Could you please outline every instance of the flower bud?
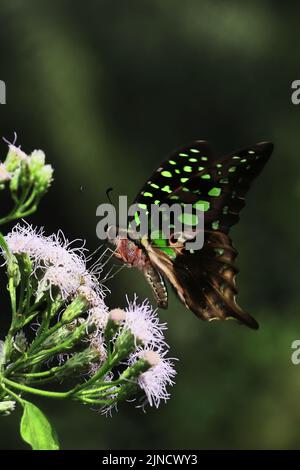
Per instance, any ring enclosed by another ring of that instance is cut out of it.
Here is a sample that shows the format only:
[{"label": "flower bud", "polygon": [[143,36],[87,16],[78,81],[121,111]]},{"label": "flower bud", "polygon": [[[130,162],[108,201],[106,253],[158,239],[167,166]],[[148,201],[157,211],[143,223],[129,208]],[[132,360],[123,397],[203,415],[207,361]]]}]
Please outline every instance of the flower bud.
[{"label": "flower bud", "polygon": [[149,367],[154,367],[158,365],[160,363],[161,359],[160,355],[155,351],[149,350],[144,352],[143,360],[147,363],[148,363]]},{"label": "flower bud", "polygon": [[58,376],[67,376],[69,375],[74,376],[75,373],[81,371],[79,372],[89,371],[91,364],[99,360],[100,356],[99,351],[93,348],[86,348],[86,349],[73,355],[61,366],[58,372]]},{"label": "flower bud", "polygon": [[160,362],[160,358],[159,354],[154,351],[147,351],[142,358],[139,359],[133,364],[129,367],[120,375],[119,380],[124,380],[124,384],[122,385],[120,390],[118,394],[118,401],[126,400],[134,396],[139,393],[140,389],[138,382],[138,378],[144,373],[153,367],[154,367]]},{"label": "flower bud", "polygon": [[34,175],[39,172],[41,168],[45,165],[45,153],[41,150],[34,150],[29,157],[29,166],[30,172]]},{"label": "flower bud", "polygon": [[42,344],[43,349],[49,349],[70,340],[72,344],[76,342],[81,340],[85,336],[87,336],[93,332],[96,326],[90,324],[82,319],[79,323],[77,318],[76,320],[63,326],[53,333],[47,338],[45,340]]},{"label": "flower bud", "polygon": [[50,164],[46,164],[41,170],[39,174],[39,177],[38,181],[37,188],[40,192],[44,192],[47,190],[51,183],[53,179],[53,174],[54,170]]},{"label": "flower bud", "polygon": [[104,333],[104,338],[107,345],[112,340],[119,329],[121,325],[124,321],[126,317],[126,315],[125,311],[119,308],[114,308],[116,309],[111,310],[109,314],[108,320],[106,325]]},{"label": "flower bud", "polygon": [[13,280],[13,284],[15,288],[16,287],[19,285],[21,278],[21,276],[17,259],[14,255],[9,255],[7,261],[7,273],[9,278]]},{"label": "flower bud", "polygon": [[136,346],[136,341],[134,336],[131,332],[131,331],[127,329],[123,329],[119,336],[117,338],[114,345],[113,354],[116,360],[116,361],[120,361],[126,357],[132,352],[133,352]]},{"label": "flower bud", "polygon": [[12,173],[16,171],[19,167],[22,161],[26,162],[28,159],[28,157],[25,152],[23,152],[20,148],[16,147],[13,145],[9,145],[9,150],[4,163],[8,172]]},{"label": "flower bud", "polygon": [[33,270],[33,263],[28,254],[26,253],[22,253],[17,255],[19,266],[22,275],[23,275],[27,278],[32,274]]},{"label": "flower bud", "polygon": [[64,325],[45,339],[42,344],[43,349],[49,349],[65,341],[71,334],[71,330]]},{"label": "flower bud", "polygon": [[81,295],[78,295],[66,309],[62,316],[61,320],[63,324],[66,324],[71,322],[85,312],[86,312],[89,306],[89,303],[85,296]]},{"label": "flower bud", "polygon": [[31,182],[30,179],[30,173],[27,162],[28,161],[24,162],[22,161],[20,165],[19,172],[20,170],[19,183],[20,187],[25,187],[29,186]]},{"label": "flower bud", "polygon": [[145,359],[147,358],[142,358],[129,367],[123,372],[119,378],[121,380],[125,379],[123,380],[129,381],[136,380],[139,376],[139,375],[148,370],[148,369],[153,366]]},{"label": "flower bud", "polygon": [[10,187],[10,191],[13,193],[16,193],[19,187],[20,175],[20,168],[16,169],[12,176],[9,187]]},{"label": "flower bud", "polygon": [[0,401],[0,415],[4,415],[4,416],[8,415],[15,410],[16,402],[11,400]]},{"label": "flower bud", "polygon": [[28,344],[25,334],[22,330],[15,335],[14,340],[14,347],[18,352],[23,353],[27,350]]}]

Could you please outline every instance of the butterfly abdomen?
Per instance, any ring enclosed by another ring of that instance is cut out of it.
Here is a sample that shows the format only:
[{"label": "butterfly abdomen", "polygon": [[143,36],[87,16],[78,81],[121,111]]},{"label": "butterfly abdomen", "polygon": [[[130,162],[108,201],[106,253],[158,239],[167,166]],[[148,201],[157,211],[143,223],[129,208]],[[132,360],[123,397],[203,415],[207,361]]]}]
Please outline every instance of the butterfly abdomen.
[{"label": "butterfly abdomen", "polygon": [[168,304],[168,295],[166,286],[162,276],[161,275],[158,270],[154,268],[150,261],[146,265],[143,271],[146,278],[151,287],[156,301],[159,308],[167,308]]}]

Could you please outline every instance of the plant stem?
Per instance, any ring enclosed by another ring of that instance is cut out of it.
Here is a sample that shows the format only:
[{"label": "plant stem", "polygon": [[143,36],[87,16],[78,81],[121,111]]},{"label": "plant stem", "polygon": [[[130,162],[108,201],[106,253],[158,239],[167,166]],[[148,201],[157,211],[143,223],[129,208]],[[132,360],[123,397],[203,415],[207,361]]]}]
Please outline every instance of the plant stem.
[{"label": "plant stem", "polygon": [[67,398],[71,394],[70,392],[72,391],[64,392],[57,392],[42,390],[27,386],[13,381],[9,379],[3,377],[2,380],[4,383],[16,389],[20,390],[24,392],[31,393],[36,395],[61,399]]},{"label": "plant stem", "polygon": [[10,395],[23,406],[24,406],[24,402],[19,395],[16,394],[4,385],[2,383],[2,389],[4,390]]},{"label": "plant stem", "polygon": [[80,401],[81,401],[85,403],[96,405],[104,405],[108,406],[113,404],[114,402],[114,400],[108,400],[92,399],[81,397],[80,396]]},{"label": "plant stem", "polygon": [[98,393],[108,388],[111,388],[122,383],[122,380],[115,380],[117,381],[105,382],[101,382],[103,383],[99,387],[87,390],[84,390],[84,389],[78,392],[81,396],[93,394]]},{"label": "plant stem", "polygon": [[53,368],[46,371],[40,372],[30,373],[16,374],[17,377],[24,377],[25,379],[30,378],[37,378],[41,377],[42,378],[50,376],[60,369],[60,368],[58,365],[57,367],[53,367]]}]

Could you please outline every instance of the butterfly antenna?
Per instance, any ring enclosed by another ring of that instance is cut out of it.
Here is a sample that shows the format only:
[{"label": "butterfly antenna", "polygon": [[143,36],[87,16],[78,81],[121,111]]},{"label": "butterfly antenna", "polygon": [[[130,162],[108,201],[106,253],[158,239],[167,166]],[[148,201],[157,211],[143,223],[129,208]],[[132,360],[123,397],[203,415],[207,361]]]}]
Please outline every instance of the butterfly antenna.
[{"label": "butterfly antenna", "polygon": [[113,188],[111,187],[106,190],[106,195],[110,203],[113,205],[113,203],[110,197],[110,192],[114,191],[113,190]]}]

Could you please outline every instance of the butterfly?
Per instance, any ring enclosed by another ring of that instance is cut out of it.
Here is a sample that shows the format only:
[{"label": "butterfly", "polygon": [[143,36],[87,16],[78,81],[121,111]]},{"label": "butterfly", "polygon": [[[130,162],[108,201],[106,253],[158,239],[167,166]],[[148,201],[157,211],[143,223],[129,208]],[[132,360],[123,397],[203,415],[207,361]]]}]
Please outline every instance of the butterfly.
[{"label": "butterfly", "polygon": [[152,288],[158,307],[168,308],[168,295],[165,279],[167,279],[184,305],[204,321],[234,319],[254,329],[259,328],[256,320],[241,308],[236,301],[237,290],[235,279],[238,270],[235,262],[237,253],[228,234],[231,227],[239,221],[239,214],[245,203],[245,196],[252,182],[259,174],[268,160],[273,150],[273,143],[263,142],[222,157],[216,157],[208,142],[199,140],[175,151],[153,174],[140,191],[134,202],[149,215],[152,204],[171,204],[175,202],[183,206],[187,204],[201,204],[204,212],[204,243],[202,249],[198,250],[187,249],[187,239],[180,237],[174,241],[172,235],[166,240],[161,237],[152,238],[145,236],[140,239],[131,238],[130,224],[137,214],[130,220],[128,228],[119,230],[112,241],[116,247],[114,255],[128,266],[132,266],[141,270]]}]

